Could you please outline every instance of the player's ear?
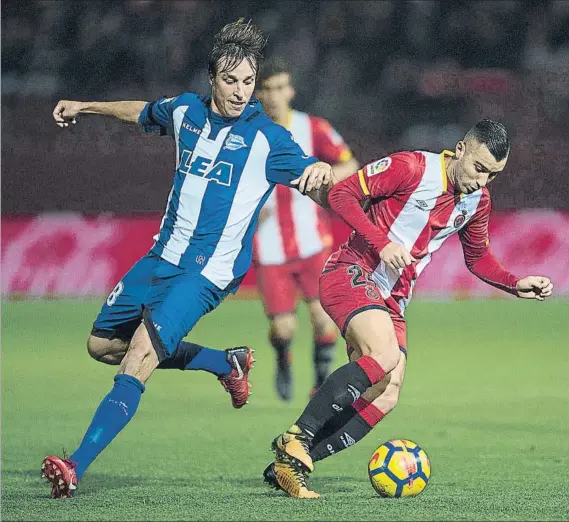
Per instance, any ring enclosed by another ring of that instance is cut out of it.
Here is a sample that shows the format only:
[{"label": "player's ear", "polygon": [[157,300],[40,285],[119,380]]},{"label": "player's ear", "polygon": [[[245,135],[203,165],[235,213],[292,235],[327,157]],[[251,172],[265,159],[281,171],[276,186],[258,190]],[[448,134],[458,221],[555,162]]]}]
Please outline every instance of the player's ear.
[{"label": "player's ear", "polygon": [[465,152],[465,147],[466,149],[465,143],[462,139],[461,141],[457,142],[455,149],[455,155],[456,159],[461,159]]}]

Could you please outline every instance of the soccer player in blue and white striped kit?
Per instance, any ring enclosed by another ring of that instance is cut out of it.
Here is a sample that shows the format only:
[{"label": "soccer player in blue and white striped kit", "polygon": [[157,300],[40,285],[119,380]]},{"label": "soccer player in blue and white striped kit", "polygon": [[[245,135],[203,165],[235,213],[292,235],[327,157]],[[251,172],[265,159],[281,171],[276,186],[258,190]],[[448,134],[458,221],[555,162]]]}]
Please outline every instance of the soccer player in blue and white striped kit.
[{"label": "soccer player in blue and white striped kit", "polygon": [[286,129],[274,123],[263,112],[260,102],[251,98],[265,41],[262,32],[252,24],[240,20],[226,26],[216,35],[209,61],[211,96],[203,98],[189,92],[151,103],[139,101],[95,102],[59,101],[52,114],[60,128],[75,123],[77,114],[99,114],[161,130],[173,136],[176,144],[176,172],[160,230],[149,253],[137,262],[111,292],[94,324],[88,343],[89,354],[101,362],[120,365],[112,390],[101,402],[79,447],[70,457],[47,456],[42,463],[42,474],[52,483],[52,497],[70,497],[87,468],[135,414],[147,380],[156,368],[173,368],[208,371],[216,375],[231,396],[234,407],[243,407],[249,394],[248,372],[253,363],[252,352],[247,346],[219,351],[182,341],[202,316],[215,309],[228,294],[235,293],[251,262],[253,236],[260,211],[276,184],[295,185],[322,205],[333,174],[330,166],[304,154]]}]

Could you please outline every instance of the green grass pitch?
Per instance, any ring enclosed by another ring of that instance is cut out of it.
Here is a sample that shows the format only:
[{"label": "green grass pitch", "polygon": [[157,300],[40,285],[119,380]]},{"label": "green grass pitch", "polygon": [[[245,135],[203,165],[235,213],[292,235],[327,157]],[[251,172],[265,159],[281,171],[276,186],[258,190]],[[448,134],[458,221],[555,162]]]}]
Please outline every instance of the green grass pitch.
[{"label": "green grass pitch", "polygon": [[[229,397],[212,375],[167,370],[154,373],[135,418],[89,469],[73,500],[50,500],[48,486],[39,478],[39,464],[45,455],[76,448],[100,400],[110,390],[115,369],[89,359],[84,343],[100,304],[96,301],[28,301],[3,303],[2,333],[2,520],[569,520],[569,301],[534,302],[504,301],[414,302],[408,312],[409,334],[409,365],[398,408],[359,444],[317,465],[310,483],[323,497],[315,501],[297,501],[265,487],[260,475],[271,456],[269,445],[272,438],[291,424],[305,405],[311,381],[311,340],[303,305],[300,309],[300,327],[294,346],[296,397],[290,405],[279,402],[273,390],[274,359],[266,341],[266,325],[259,302],[230,300],[200,322],[190,338],[214,347],[249,344],[256,348],[257,364],[252,374],[253,394],[250,405],[239,411],[231,409]],[[433,474],[427,491],[415,499],[381,499],[375,495],[367,479],[366,464],[375,447],[389,438],[408,438],[422,445],[431,458]],[[345,362],[344,346],[338,342],[337,365]]]}]

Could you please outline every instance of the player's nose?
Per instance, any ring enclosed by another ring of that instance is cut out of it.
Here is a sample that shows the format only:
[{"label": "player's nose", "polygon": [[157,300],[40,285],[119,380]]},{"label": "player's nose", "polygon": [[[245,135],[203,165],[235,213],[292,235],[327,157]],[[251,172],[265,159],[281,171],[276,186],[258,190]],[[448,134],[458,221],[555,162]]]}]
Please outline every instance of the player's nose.
[{"label": "player's nose", "polygon": [[235,87],[234,94],[237,98],[242,99],[244,95],[244,89],[242,85],[237,84]]},{"label": "player's nose", "polygon": [[489,179],[489,175],[485,175],[481,177],[480,177],[478,181],[477,182],[477,189],[483,188],[486,187],[487,184]]}]

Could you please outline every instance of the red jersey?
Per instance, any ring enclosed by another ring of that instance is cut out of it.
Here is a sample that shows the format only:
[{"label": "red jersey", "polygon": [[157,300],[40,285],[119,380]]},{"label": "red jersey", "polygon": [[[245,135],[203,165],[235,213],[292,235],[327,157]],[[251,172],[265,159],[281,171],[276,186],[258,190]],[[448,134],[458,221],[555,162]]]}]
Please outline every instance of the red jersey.
[{"label": "red jersey", "polygon": [[[268,218],[260,224],[255,239],[255,258],[258,263],[264,265],[278,265],[299,259],[305,259],[315,255],[332,245],[332,239],[329,221],[327,213],[309,198],[297,191],[281,185],[277,185],[264,207],[270,211]],[[307,155],[314,156],[327,163],[334,164],[346,161],[352,157],[351,152],[341,137],[326,120],[293,110],[290,114],[290,119],[287,128]]]},{"label": "red jersey", "polygon": [[[419,151],[397,153],[367,165],[356,174],[336,185],[329,193],[330,206],[354,229],[349,239],[328,261],[330,265],[341,262],[361,264],[370,270],[387,305],[402,316],[410,300],[416,281],[430,261],[432,256],[452,234],[458,233],[463,249],[467,266],[473,273],[490,284],[514,294],[517,278],[506,271],[492,255],[489,249],[488,227],[491,205],[489,192],[485,187],[470,194],[456,194],[447,177],[444,156],[454,154],[448,150],[440,154]],[[403,245],[417,261],[403,269],[391,269],[380,259],[379,252],[390,242]],[[358,202],[370,199],[371,205],[364,220],[360,219],[363,214]]]}]

